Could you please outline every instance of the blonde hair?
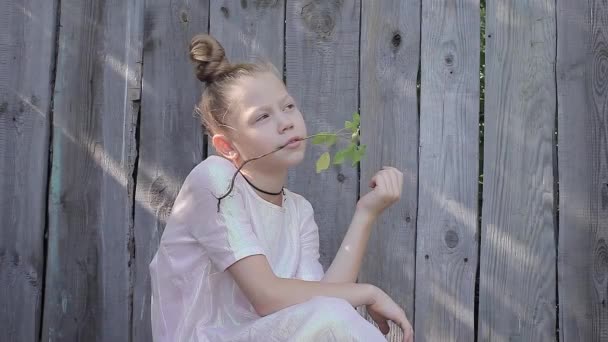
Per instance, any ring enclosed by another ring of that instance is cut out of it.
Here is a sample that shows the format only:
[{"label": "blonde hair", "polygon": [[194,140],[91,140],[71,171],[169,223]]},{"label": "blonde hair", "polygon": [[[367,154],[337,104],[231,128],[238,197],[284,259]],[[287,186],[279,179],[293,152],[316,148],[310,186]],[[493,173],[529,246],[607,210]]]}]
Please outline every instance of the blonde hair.
[{"label": "blonde hair", "polygon": [[221,132],[226,132],[226,119],[228,115],[232,114],[229,105],[228,91],[240,78],[262,72],[274,72],[278,77],[278,70],[270,63],[247,63],[231,64],[226,57],[224,49],[216,39],[206,34],[199,34],[192,39],[190,45],[190,58],[195,64],[195,72],[198,79],[207,85],[195,109],[207,134],[212,135]]}]

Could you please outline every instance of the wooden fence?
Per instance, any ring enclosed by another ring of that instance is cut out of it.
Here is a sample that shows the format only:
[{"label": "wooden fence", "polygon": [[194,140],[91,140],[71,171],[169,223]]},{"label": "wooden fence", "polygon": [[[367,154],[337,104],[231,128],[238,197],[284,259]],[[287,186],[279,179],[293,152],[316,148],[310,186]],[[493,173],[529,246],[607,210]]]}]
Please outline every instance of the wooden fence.
[{"label": "wooden fence", "polygon": [[[0,341],[151,341],[149,264],[183,179],[209,152],[192,107],[202,91],[187,57],[188,42],[196,33],[209,32],[220,40],[232,61],[267,59],[284,70],[285,83],[307,117],[309,133],[339,128],[358,109],[362,116],[362,140],[369,150],[360,168],[336,167],[317,176],[313,165],[322,150],[310,147],[306,161],[289,176],[289,188],[312,201],[321,232],[321,253],[324,266],[329,264],[351,219],[358,194],[367,191],[367,181],[383,165],[393,165],[405,172],[404,198],[381,217],[374,230],[359,280],[379,285],[404,307],[416,330],[416,341],[608,341],[608,29],[608,5],[602,0],[488,0],[483,10],[479,0],[274,0],[145,0],[50,1],[0,0]],[[485,84],[485,99],[480,108],[480,90]]]}]

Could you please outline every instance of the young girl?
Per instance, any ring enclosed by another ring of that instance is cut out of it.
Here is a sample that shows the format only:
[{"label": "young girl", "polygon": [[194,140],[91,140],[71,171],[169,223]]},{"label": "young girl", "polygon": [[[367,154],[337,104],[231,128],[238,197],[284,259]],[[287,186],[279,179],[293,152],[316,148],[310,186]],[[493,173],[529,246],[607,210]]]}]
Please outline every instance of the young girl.
[{"label": "young girl", "polygon": [[[176,199],[157,252],[150,265],[152,288],[152,328],[155,341],[384,341],[389,329],[387,321],[392,320],[404,331],[404,341],[411,341],[413,332],[403,310],[386,294],[375,286],[356,282],[372,224],[385,209],[400,198],[403,175],[395,168],[385,167],[370,180],[371,191],[358,201],[355,214],[339,251],[325,274],[319,261],[319,239],[312,206],[305,198],[284,188],[289,169],[304,160],[307,131],[302,115],[272,66],[257,64],[229,64],[220,44],[210,36],[200,35],[191,40],[190,57],[197,64],[196,76],[207,85],[197,109],[219,155],[209,157],[194,168],[187,177]],[[378,325],[380,331],[367,321],[352,307],[363,306]]]}]

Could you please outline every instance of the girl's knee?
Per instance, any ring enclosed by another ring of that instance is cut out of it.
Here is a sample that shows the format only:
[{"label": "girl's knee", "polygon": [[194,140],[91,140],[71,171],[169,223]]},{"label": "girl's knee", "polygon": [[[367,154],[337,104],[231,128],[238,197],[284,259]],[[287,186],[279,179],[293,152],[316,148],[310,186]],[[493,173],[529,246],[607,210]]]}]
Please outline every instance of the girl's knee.
[{"label": "girl's knee", "polygon": [[318,307],[328,311],[341,310],[355,311],[354,307],[347,301],[343,299],[334,297],[317,296],[309,300],[309,302]]},{"label": "girl's knee", "polygon": [[348,301],[339,298],[329,297],[315,297],[307,302],[309,309],[309,319],[312,320],[315,332],[323,336],[329,335],[333,337],[341,337],[337,340],[352,341],[385,341],[385,339],[378,329],[362,317]]}]

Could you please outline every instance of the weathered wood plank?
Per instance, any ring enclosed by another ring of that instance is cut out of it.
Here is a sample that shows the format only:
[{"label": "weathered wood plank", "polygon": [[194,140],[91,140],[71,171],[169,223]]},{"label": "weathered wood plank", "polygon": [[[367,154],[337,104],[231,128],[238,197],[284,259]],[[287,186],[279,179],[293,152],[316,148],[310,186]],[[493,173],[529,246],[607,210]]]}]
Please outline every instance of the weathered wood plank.
[{"label": "weathered wood plank", "polygon": [[44,267],[44,240],[46,205],[51,92],[54,63],[56,16],[56,2],[11,1],[0,0],[0,90],[0,332],[0,341],[34,341],[38,339],[40,330]]},{"label": "weathered wood plank", "polygon": [[193,64],[189,62],[188,51],[190,40],[195,34],[207,32],[209,7],[209,1],[178,1],[148,0],[146,4],[144,19],[144,40],[141,120],[139,127],[140,131],[135,210],[135,262],[133,310],[133,341],[152,342],[150,320],[150,285],[149,264],[157,248],[174,200],[186,176],[203,158],[203,142],[200,123],[193,109],[200,96],[201,84],[195,77]]},{"label": "weathered wood plank", "polygon": [[416,296],[416,341],[471,341],[475,339],[474,323],[475,279],[478,259],[477,224],[478,211],[479,109],[480,6],[477,0],[436,0],[422,2],[420,144],[420,174],[417,235]]},{"label": "weathered wood plank", "polygon": [[608,29],[608,4],[600,1],[579,2],[557,1],[557,79],[558,113],[559,211],[558,285],[560,341],[568,342],[581,341],[608,341],[608,228]]},{"label": "weathered wood plank", "polygon": [[[308,133],[312,134],[322,131],[336,131],[344,126],[344,121],[352,118],[352,113],[357,111],[359,74],[358,67],[360,4],[358,0],[336,1],[313,1],[295,0],[287,1],[286,28],[286,81],[289,92],[295,99],[306,120]],[[321,262],[326,270],[337,251],[354,213],[355,204],[357,199],[358,175],[357,168],[346,163],[316,175],[315,162],[324,150],[309,143],[305,160],[299,167],[289,173],[288,185],[290,189],[305,196],[313,206],[320,233],[320,246]]]},{"label": "weathered wood plank", "polygon": [[128,248],[131,234],[133,170],[136,156],[135,125],[138,111],[140,68],[140,55],[137,51],[142,34],[141,21],[143,1],[127,2],[110,0],[94,2],[62,1],[60,12],[59,48],[57,60],[57,75],[54,96],[53,136],[52,143],[53,152],[49,200],[49,236],[46,286],[42,340],[122,341],[130,339],[130,271],[131,253]]},{"label": "weathered wood plank", "polygon": [[478,340],[550,341],[556,339],[556,255],[554,217],[553,140],[556,106],[556,90],[554,69],[556,36],[555,25],[555,1],[549,0],[522,1],[518,0],[501,1],[489,0],[487,4],[487,31],[484,166],[484,179],[481,239],[479,316]]},{"label": "weathered wood plank", "polygon": [[[282,75],[284,62],[284,33],[285,1],[281,0],[265,1],[252,1],[244,0],[240,1],[226,0],[210,1],[210,34],[219,41],[224,48],[228,60],[232,63],[245,62],[272,63]],[[208,148],[208,155],[216,153],[210,142]]]},{"label": "weathered wood plank", "polygon": [[[362,1],[360,66],[361,144],[367,144],[367,154],[361,165],[360,194],[364,195],[370,190],[368,184],[371,177],[385,165],[396,167],[404,173],[404,187],[401,200],[383,214],[373,229],[359,280],[379,286],[404,308],[410,322],[414,324],[415,239],[415,229],[417,220],[418,146],[418,112],[416,84],[420,54],[420,0]],[[394,325],[388,339],[392,341],[401,341],[401,332]]]}]

